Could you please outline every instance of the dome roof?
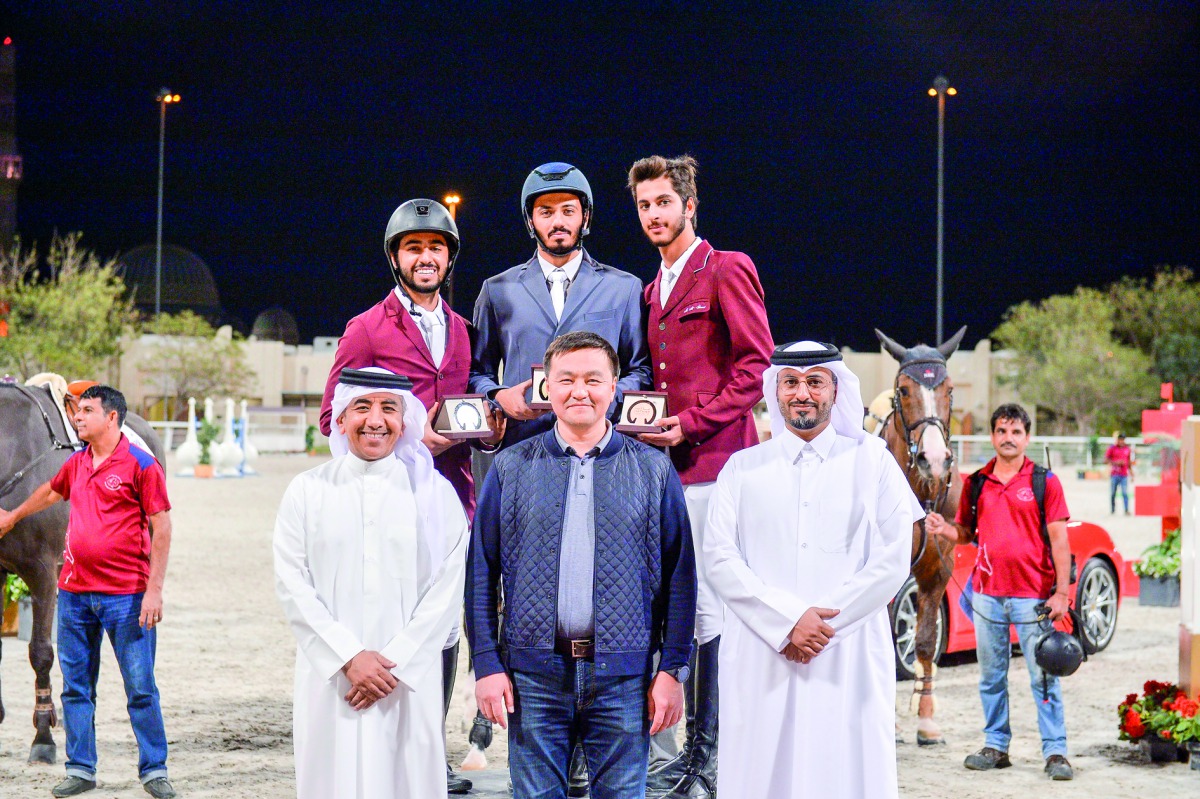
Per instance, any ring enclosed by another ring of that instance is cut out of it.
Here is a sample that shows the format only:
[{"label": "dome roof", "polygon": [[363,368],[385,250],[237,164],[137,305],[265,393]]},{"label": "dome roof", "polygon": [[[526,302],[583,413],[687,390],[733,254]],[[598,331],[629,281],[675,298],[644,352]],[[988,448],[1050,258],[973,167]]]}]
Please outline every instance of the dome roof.
[{"label": "dome roof", "polygon": [[295,345],[299,344],[299,335],[297,323],[293,315],[285,309],[280,307],[273,307],[262,312],[255,318],[251,334],[261,340],[280,341],[286,344]]},{"label": "dome roof", "polygon": [[[177,313],[183,310],[190,310],[204,316],[219,316],[221,312],[219,295],[209,268],[197,255],[186,249],[165,243],[162,248],[161,307],[165,313]],[[156,249],[154,244],[145,244],[132,249],[118,258],[118,263],[128,290],[133,294],[136,306],[140,309],[153,311],[155,303],[155,273]]]}]

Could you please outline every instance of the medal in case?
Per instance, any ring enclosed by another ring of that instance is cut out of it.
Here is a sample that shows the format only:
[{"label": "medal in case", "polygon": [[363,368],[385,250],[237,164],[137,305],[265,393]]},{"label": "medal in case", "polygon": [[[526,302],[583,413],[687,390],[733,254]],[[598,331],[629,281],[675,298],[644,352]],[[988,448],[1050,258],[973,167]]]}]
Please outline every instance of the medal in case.
[{"label": "medal in case", "polygon": [[552,408],[549,397],[546,372],[542,364],[534,364],[532,368],[532,385],[528,405],[531,410],[548,410]]},{"label": "medal in case", "polygon": [[667,409],[667,394],[663,392],[644,392],[628,391],[624,393],[620,418],[614,429],[623,433],[639,433],[662,432],[662,428],[657,425],[658,421],[668,416]]},{"label": "medal in case", "polygon": [[486,397],[480,393],[468,395],[447,395],[443,400],[433,425],[434,431],[445,438],[454,439],[487,438],[493,435],[487,424],[488,405]]}]

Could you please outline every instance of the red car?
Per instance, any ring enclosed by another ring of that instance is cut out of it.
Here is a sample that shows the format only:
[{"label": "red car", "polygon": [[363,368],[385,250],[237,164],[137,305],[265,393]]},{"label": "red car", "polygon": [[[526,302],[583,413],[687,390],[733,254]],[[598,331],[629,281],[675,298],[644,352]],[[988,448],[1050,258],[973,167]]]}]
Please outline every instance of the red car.
[{"label": "red car", "polygon": [[[1069,521],[1068,530],[1071,551],[1077,565],[1078,577],[1072,598],[1072,606],[1081,614],[1089,637],[1101,651],[1111,642],[1116,629],[1119,605],[1122,597],[1138,594],[1139,584],[1130,564],[1117,552],[1107,531],[1091,522]],[[937,659],[946,653],[975,650],[974,625],[964,614],[959,604],[959,597],[975,563],[977,548],[973,543],[956,546],[954,569],[939,611]],[[910,576],[891,603],[890,612],[898,677],[911,680],[915,675],[916,581]],[[1014,629],[1012,639],[1015,644],[1017,637]]]}]

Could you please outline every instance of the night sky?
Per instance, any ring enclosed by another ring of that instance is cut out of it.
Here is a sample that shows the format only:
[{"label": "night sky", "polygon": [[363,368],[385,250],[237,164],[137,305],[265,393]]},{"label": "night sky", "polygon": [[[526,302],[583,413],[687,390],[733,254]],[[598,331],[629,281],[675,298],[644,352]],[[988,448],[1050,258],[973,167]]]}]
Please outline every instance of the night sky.
[{"label": "night sky", "polygon": [[249,325],[259,311],[278,303],[297,315],[302,338],[340,334],[347,319],[380,300],[391,285],[382,251],[383,228],[393,208],[406,199],[459,192],[463,249],[456,272],[455,307],[469,317],[481,280],[532,255],[519,213],[519,187],[532,166],[555,159],[577,164],[593,184],[597,209],[587,247],[596,258],[651,280],[659,258],[641,234],[624,176],[641,155],[691,153],[701,161],[699,232],[718,248],[745,250],[759,266],[776,341],[810,336],[861,349],[875,348],[875,325],[906,344],[935,337],[936,100],[925,93],[939,71],[959,90],[946,104],[946,331],[969,324],[968,344],[990,333],[1012,303],[1151,272],[1157,263],[1200,266],[1200,28],[1196,3],[921,3],[832,4],[570,3],[547,4],[425,3],[30,2],[5,6],[0,28],[17,46],[17,135],[24,162],[18,220],[23,239],[45,242],[53,231],[83,230],[86,242],[108,256],[154,240],[159,86],[171,87],[184,101],[168,110],[164,240],[196,251],[214,272],[224,308]]}]

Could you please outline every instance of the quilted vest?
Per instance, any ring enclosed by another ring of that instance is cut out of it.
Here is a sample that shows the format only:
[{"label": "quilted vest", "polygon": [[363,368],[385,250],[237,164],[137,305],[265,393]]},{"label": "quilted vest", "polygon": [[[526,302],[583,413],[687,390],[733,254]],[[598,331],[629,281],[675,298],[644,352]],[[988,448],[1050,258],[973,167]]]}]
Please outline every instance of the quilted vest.
[{"label": "quilted vest", "polygon": [[[609,675],[639,673],[647,668],[650,653],[659,645],[666,597],[659,594],[662,586],[660,512],[671,462],[660,452],[615,432],[611,442],[594,463],[595,562],[594,596],[596,664]],[[531,656],[552,651],[555,642],[560,547],[572,456],[562,453],[551,431],[502,452],[494,462],[503,497],[500,513],[501,569],[505,600],[505,617],[500,639],[505,661],[517,668]]]}]

